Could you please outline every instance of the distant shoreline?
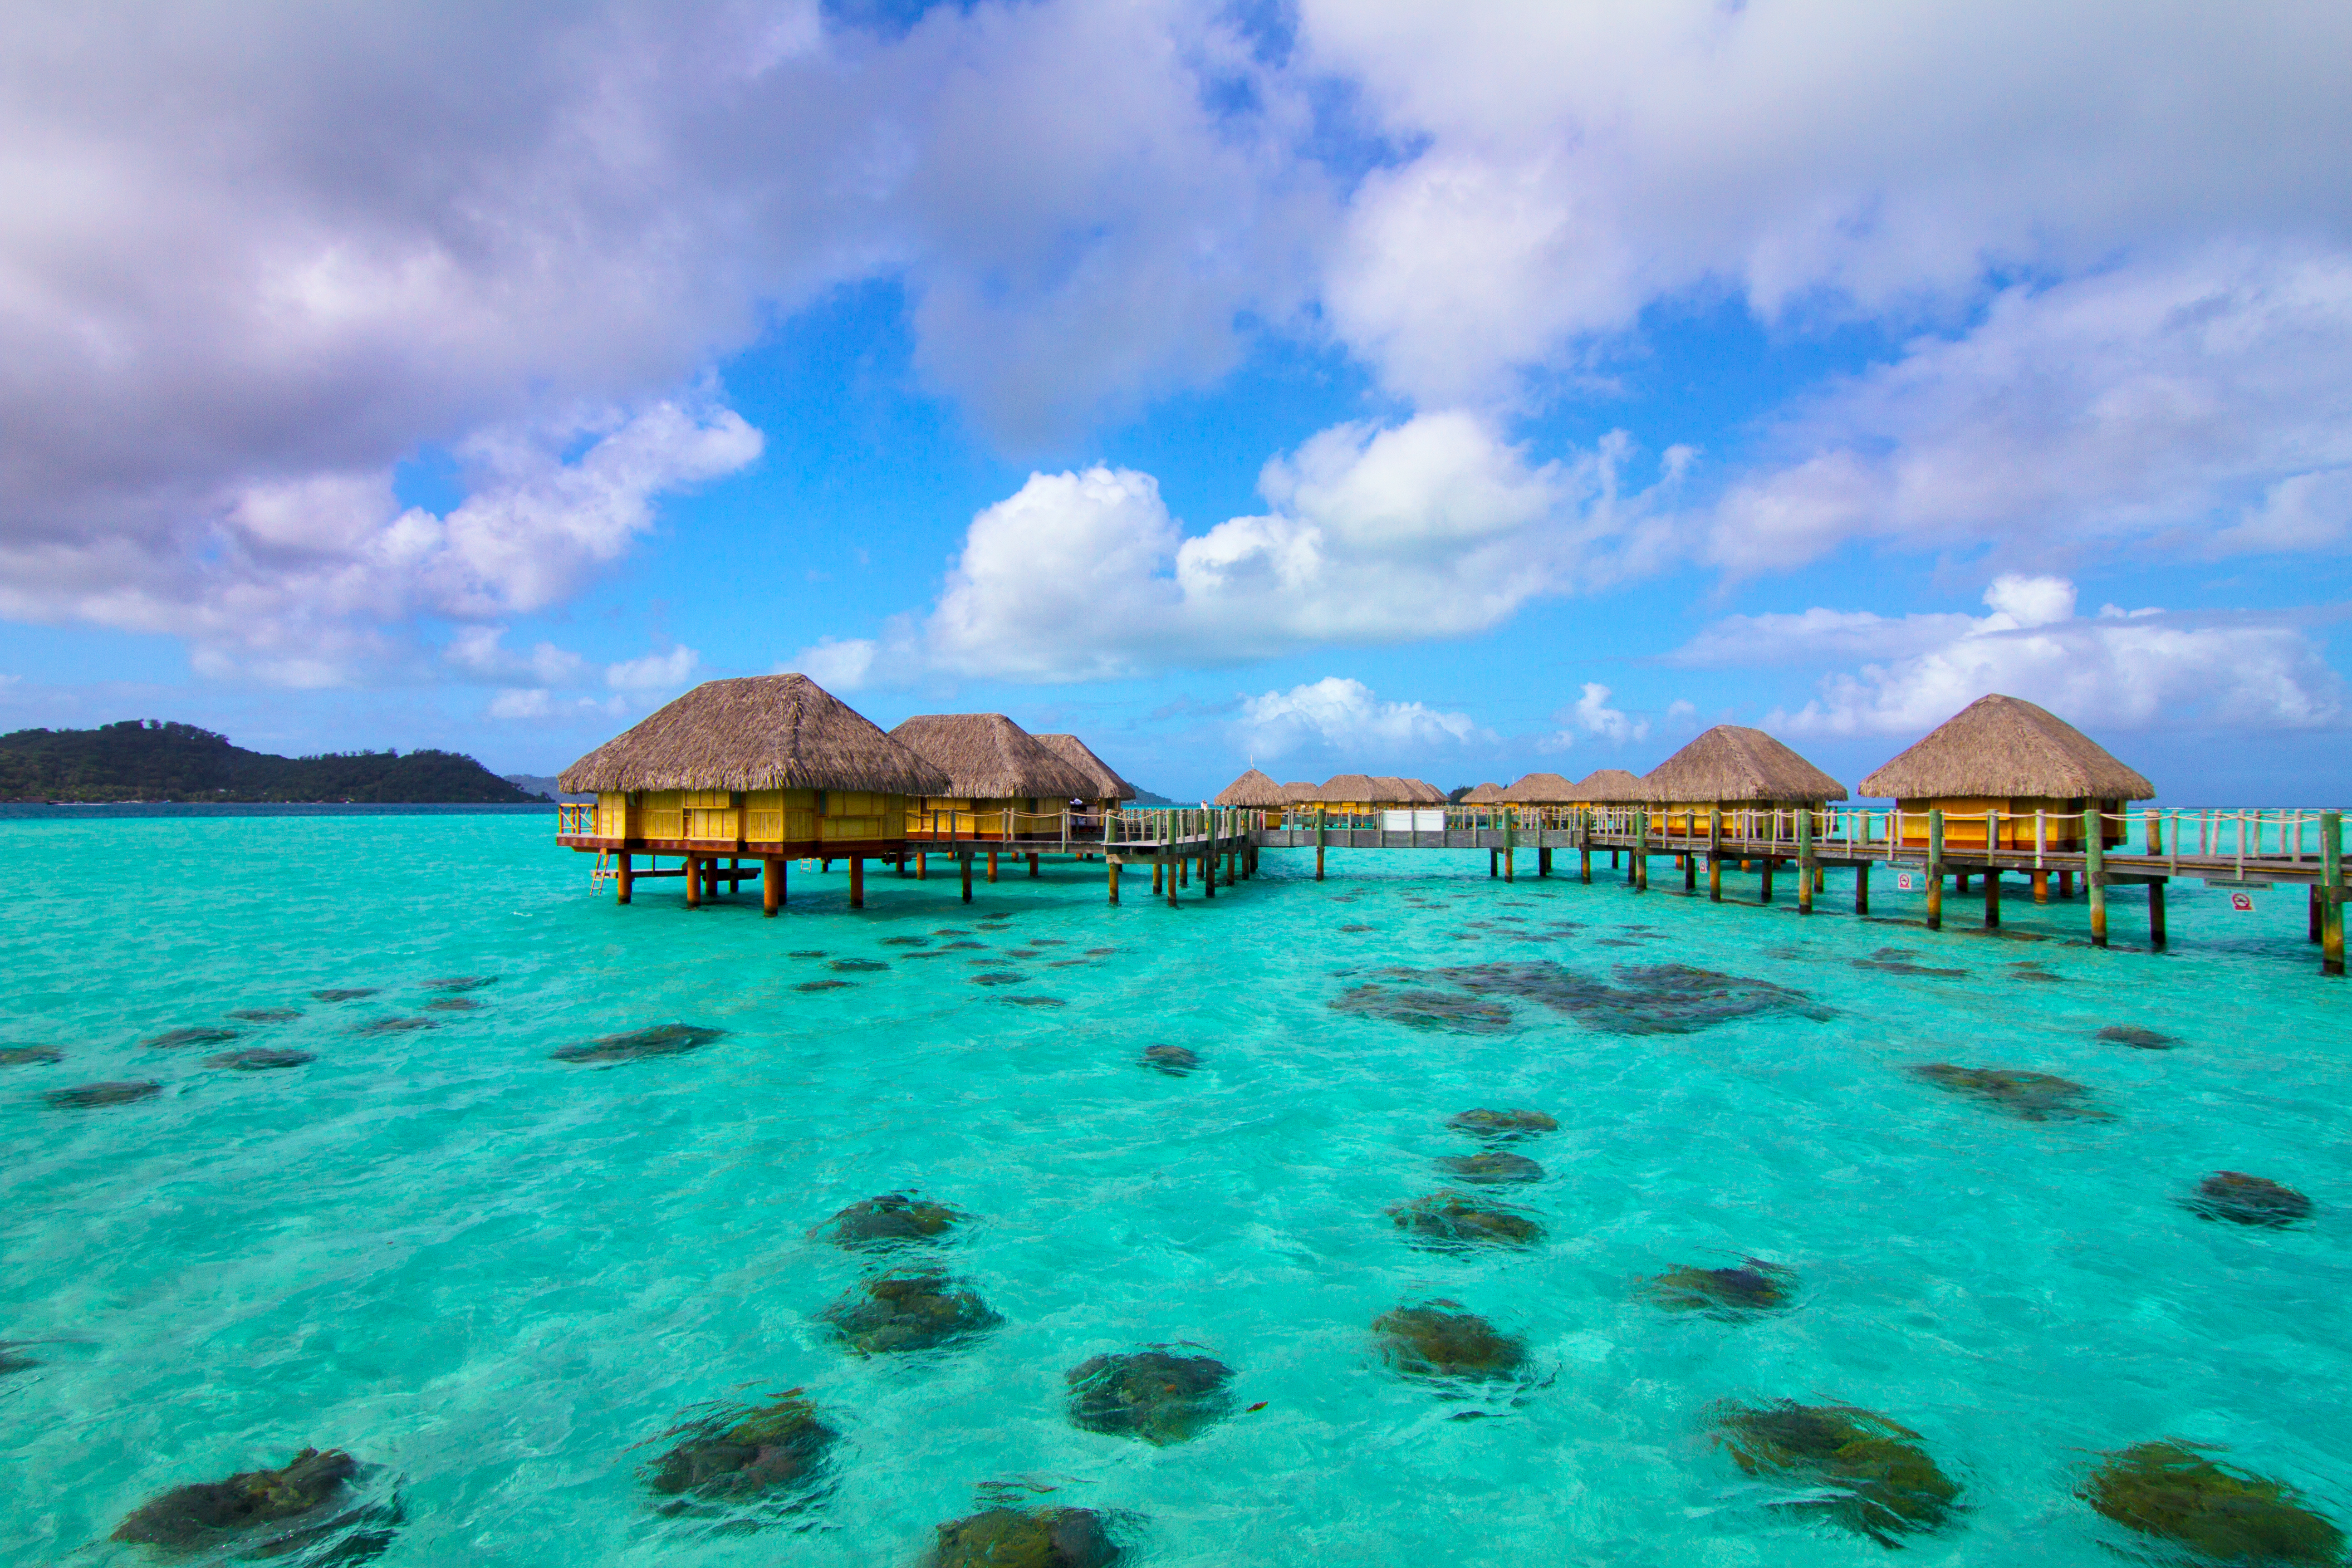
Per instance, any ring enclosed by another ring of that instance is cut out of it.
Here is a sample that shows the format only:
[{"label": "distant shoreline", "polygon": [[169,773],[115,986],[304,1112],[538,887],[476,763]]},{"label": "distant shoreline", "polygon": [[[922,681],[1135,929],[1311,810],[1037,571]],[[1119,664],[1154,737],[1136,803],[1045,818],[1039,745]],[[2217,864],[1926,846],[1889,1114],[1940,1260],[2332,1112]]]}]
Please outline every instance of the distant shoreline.
[{"label": "distant shoreline", "polygon": [[210,802],[66,802],[55,803],[0,801],[0,821],[93,817],[143,818],[257,816],[341,816],[424,815],[526,815],[555,813],[555,802],[509,804],[481,803]]}]

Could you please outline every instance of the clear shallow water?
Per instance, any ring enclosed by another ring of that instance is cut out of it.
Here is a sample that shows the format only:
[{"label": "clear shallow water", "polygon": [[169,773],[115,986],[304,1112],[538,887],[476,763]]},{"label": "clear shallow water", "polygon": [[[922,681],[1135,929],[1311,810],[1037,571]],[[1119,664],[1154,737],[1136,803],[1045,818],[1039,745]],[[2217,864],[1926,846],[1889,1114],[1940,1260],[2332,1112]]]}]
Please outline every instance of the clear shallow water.
[{"label": "clear shallow water", "polygon": [[[965,909],[951,879],[870,879],[867,911],[847,911],[844,876],[796,875],[786,915],[762,921],[756,899],[688,913],[672,879],[617,910],[538,816],[10,823],[5,1042],[61,1047],[63,1065],[0,1068],[0,1331],[43,1364],[0,1378],[0,1552],[25,1563],[138,1561],[106,1532],[163,1489],[340,1445],[398,1480],[407,1514],[385,1563],[909,1563],[993,1482],[1124,1514],[1145,1563],[1875,1563],[1881,1548],[1780,1510],[1706,1440],[1706,1410],[1721,1398],[1843,1398],[1913,1426],[1966,1491],[1961,1522],[1910,1542],[1914,1562],[2111,1563],[2121,1536],[2069,1495],[2096,1451],[2164,1435],[2218,1443],[2352,1522],[2346,1090],[2352,989],[2319,979],[2297,894],[2233,915],[2223,894],[2176,889],[2171,956],[2082,946],[2083,905],[2005,904],[2011,941],[1905,928],[1920,900],[1874,886],[1882,921],[1856,921],[1835,879],[1817,916],[1685,900],[1663,862],[1644,898],[1604,881],[1489,881],[1475,854],[1336,852],[1319,887],[1307,853],[1267,853],[1260,879],[1171,911],[1130,875],[1125,908],[1105,906],[1099,868],[1009,875]],[[1329,1005],[1374,970],[1525,960],[1607,978],[1622,964],[1680,962],[1804,989],[1833,1016],[1762,1015],[1682,1035],[1614,1035],[1519,1002],[1502,1033],[1422,1031]],[[654,1515],[634,1468],[688,1406],[801,1386],[845,1433],[833,1492],[790,1528],[732,1534]],[[961,1349],[899,1358],[847,1355],[816,1315],[874,1265],[805,1234],[845,1204],[912,1186],[978,1217],[945,1257],[1005,1321]],[[1475,1149],[1443,1121],[1475,1105],[1545,1109],[1561,1131],[1527,1145],[1549,1179],[1511,1193],[1550,1233],[1526,1252],[1440,1256],[1408,1247],[1382,1211],[1445,1184],[1432,1161]],[[1235,1367],[1235,1417],[1161,1450],[1071,1426],[1062,1374],[1095,1352],[1194,1341]],[[1437,1295],[1528,1338],[1540,1371],[1517,1395],[1452,1401],[1380,1365],[1367,1327],[1383,1310]],[[1799,1308],[1744,1324],[1664,1314],[1633,1293],[1645,1274],[1755,1255],[1800,1271]],[[2021,1122],[1937,1091],[1900,1068],[1933,1060],[2053,1072],[2091,1086],[2114,1121]],[[2198,1221],[2177,1199],[2211,1169],[2255,1171],[2312,1194],[2315,1222],[2275,1233]],[[235,1075],[141,1039],[279,1005],[304,1010],[235,1042],[316,1052],[300,1068]],[[549,1060],[554,1047],[669,1021],[729,1031],[695,1053],[597,1068]],[[136,1077],[165,1086],[146,1102],[79,1112],[42,1105],[44,1089]],[[495,974],[473,1013],[423,1013],[427,980]],[[1015,987],[971,984],[973,964],[1048,937]],[[1192,1047],[1204,1067],[1180,1079],[1136,1065],[1158,1043]],[[2112,1023],[2182,1036],[2169,1053],[2095,1042]],[[1888,945],[1960,980],[1853,968]],[[428,1031],[354,1034],[383,1016],[433,1016]],[[309,999],[336,985],[383,989],[340,1005]],[[2135,897],[2116,895],[2117,933],[2138,931]],[[910,950],[884,938],[972,930]]]}]

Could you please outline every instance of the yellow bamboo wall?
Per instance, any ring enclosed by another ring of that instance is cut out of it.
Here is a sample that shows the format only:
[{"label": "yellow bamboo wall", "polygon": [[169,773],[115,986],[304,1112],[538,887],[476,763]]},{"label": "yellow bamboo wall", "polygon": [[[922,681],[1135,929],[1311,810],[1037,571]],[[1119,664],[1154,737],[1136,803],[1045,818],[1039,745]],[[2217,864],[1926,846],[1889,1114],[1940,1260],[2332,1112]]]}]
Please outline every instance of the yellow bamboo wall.
[{"label": "yellow bamboo wall", "polygon": [[[2036,811],[2048,812],[2044,847],[2075,853],[2083,847],[2082,812],[2093,806],[2110,816],[2120,811],[2122,803],[2116,801],[2087,802],[2080,799],[1957,797],[1897,801],[1900,843],[1925,847],[1929,838],[1927,810],[1939,807],[1945,815],[1944,841],[1947,849],[1987,847],[1988,837],[1987,812],[1999,811],[2007,814],[1998,826],[1998,847],[2029,852],[2035,847]],[[2101,837],[2105,846],[2124,842],[2124,824],[2108,821]]]},{"label": "yellow bamboo wall", "polygon": [[906,797],[905,818],[907,832],[1000,838],[1007,836],[1007,812],[1012,814],[1011,831],[1015,836],[1046,832],[1046,818],[1052,817],[1057,831],[1062,802],[1047,802],[1039,797]]},{"label": "yellow bamboo wall", "polygon": [[625,839],[639,836],[639,796],[620,792],[602,792],[598,795],[594,822],[594,836]]},{"label": "yellow bamboo wall", "polygon": [[611,836],[719,845],[867,841],[897,837],[907,815],[906,797],[867,792],[802,790],[647,792],[599,797],[599,832],[606,823],[625,824],[629,831]]}]

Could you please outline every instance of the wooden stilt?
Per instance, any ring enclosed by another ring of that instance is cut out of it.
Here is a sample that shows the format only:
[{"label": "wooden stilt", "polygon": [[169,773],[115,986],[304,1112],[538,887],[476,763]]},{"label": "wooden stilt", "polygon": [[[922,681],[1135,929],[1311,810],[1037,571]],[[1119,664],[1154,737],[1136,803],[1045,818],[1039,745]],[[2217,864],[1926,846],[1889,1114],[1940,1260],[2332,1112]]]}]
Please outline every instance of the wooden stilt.
[{"label": "wooden stilt", "polygon": [[2062,901],[2071,901],[2074,896],[2074,875],[2071,868],[2058,871],[2058,896]]},{"label": "wooden stilt", "polygon": [[1515,871],[1516,855],[1515,850],[1506,850],[1503,855],[1503,879],[1507,884],[1515,882]]},{"label": "wooden stilt", "polygon": [[2085,862],[2084,879],[2085,893],[2089,905],[2092,942],[2095,947],[2106,948],[2108,940],[2105,879],[2104,870],[2104,826],[2095,805],[2085,810],[2083,819]]},{"label": "wooden stilt", "polygon": [[1319,882],[1325,879],[1325,847],[1319,841],[1316,847],[1315,873],[1314,879]]},{"label": "wooden stilt", "polygon": [[2341,812],[2326,811],[2321,814],[2322,973],[2332,977],[2345,974],[2344,880],[2341,850]]},{"label": "wooden stilt", "polygon": [[1200,856],[1201,877],[1204,898],[1213,899],[1217,874],[1217,858],[1213,851]]},{"label": "wooden stilt", "polygon": [[1869,911],[1868,899],[1869,864],[1864,862],[1855,866],[1855,911],[1857,915],[1867,915]]},{"label": "wooden stilt", "polygon": [[2315,883],[2308,890],[2308,940],[2315,944],[2321,942],[2323,933],[2323,922],[2321,888]]},{"label": "wooden stilt", "polygon": [[2046,905],[2049,900],[2049,874],[2046,869],[2038,869],[2030,873],[2033,901],[2038,905]]},{"label": "wooden stilt", "polygon": [[1489,874],[1490,879],[1495,878],[1498,875],[1499,868],[1499,849],[1489,848]]},{"label": "wooden stilt", "polygon": [[1179,857],[1178,870],[1179,886],[1190,886],[1192,856]]},{"label": "wooden stilt", "polygon": [[915,878],[919,880],[927,880],[928,851],[918,851],[915,855]]},{"label": "wooden stilt", "polygon": [[893,857],[894,875],[902,879],[908,876],[908,852],[902,848]]},{"label": "wooden stilt", "polygon": [[1319,882],[1325,879],[1325,856],[1327,834],[1327,818],[1319,809],[1316,814],[1315,838],[1316,856],[1315,868],[1315,879]]},{"label": "wooden stilt", "polygon": [[820,868],[823,873],[829,874],[833,858],[822,858],[820,863]]},{"label": "wooden stilt", "polygon": [[1698,857],[1694,854],[1686,854],[1680,857],[1685,873],[1685,886],[1686,893],[1696,893],[1697,864]]},{"label": "wooden stilt", "polygon": [[1591,884],[1592,878],[1592,853],[1590,843],[1580,845],[1580,877],[1582,883],[1587,885]]},{"label": "wooden stilt", "polygon": [[698,908],[701,902],[702,876],[699,858],[690,855],[686,858],[687,904],[689,909]]},{"label": "wooden stilt", "polygon": [[1769,906],[1773,900],[1773,881],[1774,861],[1768,858],[1760,860],[1760,901]]},{"label": "wooden stilt", "polygon": [[780,859],[770,858],[762,861],[762,913],[765,918],[773,918],[778,912],[781,900],[781,889],[784,862]]},{"label": "wooden stilt", "polygon": [[961,883],[961,901],[968,904],[972,901],[972,856],[969,851],[958,856],[960,865]]},{"label": "wooden stilt", "polygon": [[788,878],[789,861],[779,859],[774,862],[773,884],[777,904],[781,906],[788,902]]},{"label": "wooden stilt", "polygon": [[1722,835],[1722,815],[1719,807],[1710,807],[1707,852],[1709,895],[1710,902],[1722,902],[1722,881],[1724,860],[1721,844]]},{"label": "wooden stilt", "polygon": [[1927,868],[1927,928],[1932,931],[1940,930],[1942,920],[1943,876],[1943,816],[1940,808],[1931,806],[1928,813],[1929,843]]},{"label": "wooden stilt", "polygon": [[1177,907],[1179,900],[1179,865],[1171,863],[1168,868],[1166,879],[1166,893],[1171,908]]},{"label": "wooden stilt", "polygon": [[1041,876],[1039,856],[1034,851],[1027,855],[1027,871],[1030,879],[1037,879]]},{"label": "wooden stilt", "polygon": [[2001,877],[1999,868],[1988,868],[1984,873],[1984,924],[1986,929],[1998,929],[2000,923]]},{"label": "wooden stilt", "polygon": [[1817,887],[1817,867],[1814,862],[1813,812],[1808,807],[1800,805],[1797,820],[1799,852],[1797,866],[1798,877],[1799,909],[1801,915],[1811,916]]},{"label": "wooden stilt", "polygon": [[864,856],[850,856],[848,859],[850,906],[853,910],[862,910],[864,906]]},{"label": "wooden stilt", "polygon": [[1721,903],[1723,895],[1722,887],[1724,858],[1720,854],[1710,854],[1707,858],[1708,875],[1708,896],[1711,902]]},{"label": "wooden stilt", "polygon": [[1969,889],[1970,873],[1965,870],[1959,870],[1955,873],[1955,881],[1954,889],[1957,895],[1966,895]]},{"label": "wooden stilt", "polygon": [[1119,891],[1121,862],[1114,858],[1108,860],[1108,902],[1116,907],[1119,902]]},{"label": "wooden stilt", "polygon": [[2166,917],[2166,887],[2164,882],[2157,881],[2147,884],[2150,948],[2156,952],[2164,952],[2168,945],[2168,937]]},{"label": "wooden stilt", "polygon": [[[632,902],[634,883],[633,858],[630,853],[625,850],[619,854],[616,881],[616,903],[625,905]],[[2317,940],[2316,923],[2315,920],[2314,939]]]},{"label": "wooden stilt", "polygon": [[1612,871],[1620,868],[1620,851],[1613,848],[1611,851],[1611,868]]},{"label": "wooden stilt", "polygon": [[1538,847],[1538,875],[1539,879],[1549,877],[1552,869],[1552,848],[1546,847]]},{"label": "wooden stilt", "polygon": [[1152,863],[1152,893],[1157,898],[1162,891],[1162,875],[1164,867],[1162,859],[1155,859]]},{"label": "wooden stilt", "polygon": [[999,868],[999,857],[997,851],[992,850],[987,853],[986,874],[986,880],[992,885],[998,880]]}]

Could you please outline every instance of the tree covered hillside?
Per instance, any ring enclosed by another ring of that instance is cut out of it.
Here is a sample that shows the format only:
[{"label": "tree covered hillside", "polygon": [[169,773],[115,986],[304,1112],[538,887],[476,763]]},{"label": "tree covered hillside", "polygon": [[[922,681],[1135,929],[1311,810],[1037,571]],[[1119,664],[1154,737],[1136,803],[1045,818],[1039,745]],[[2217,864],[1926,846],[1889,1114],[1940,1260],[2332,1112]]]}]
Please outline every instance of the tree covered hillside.
[{"label": "tree covered hillside", "polygon": [[223,736],[185,723],[132,720],[88,730],[26,730],[0,736],[0,800],[288,802],[523,804],[534,799],[488,771],[469,756],[435,750],[364,752],[290,759],[236,748]]}]

